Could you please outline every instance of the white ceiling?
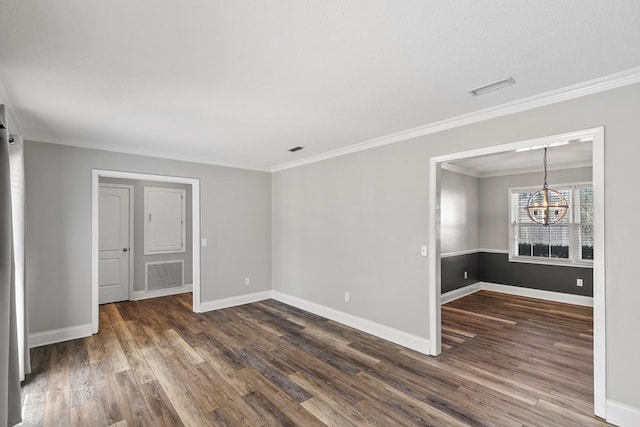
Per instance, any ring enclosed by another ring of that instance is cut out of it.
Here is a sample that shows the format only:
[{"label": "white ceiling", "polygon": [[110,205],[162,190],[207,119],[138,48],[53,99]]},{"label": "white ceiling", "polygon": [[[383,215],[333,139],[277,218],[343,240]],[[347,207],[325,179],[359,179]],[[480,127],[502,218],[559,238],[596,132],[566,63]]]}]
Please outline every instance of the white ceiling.
[{"label": "white ceiling", "polygon": [[[359,0],[183,1],[179,2],[135,1],[20,0],[2,2],[0,17],[0,92],[0,101],[8,104],[24,138],[28,139],[266,170],[280,164],[502,104],[640,66],[640,0],[531,0],[401,1]],[[466,90],[513,76],[517,85],[472,98]],[[299,145],[306,148],[292,155],[286,149]]]}]

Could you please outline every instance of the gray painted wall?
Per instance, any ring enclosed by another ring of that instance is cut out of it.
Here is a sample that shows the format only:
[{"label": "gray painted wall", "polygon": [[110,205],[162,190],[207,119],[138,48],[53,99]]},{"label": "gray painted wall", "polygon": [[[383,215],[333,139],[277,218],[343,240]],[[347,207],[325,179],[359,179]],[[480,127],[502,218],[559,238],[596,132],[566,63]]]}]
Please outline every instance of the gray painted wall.
[{"label": "gray painted wall", "polygon": [[[537,172],[493,177],[486,177],[479,180],[480,203],[479,218],[479,247],[484,249],[505,250],[509,249],[508,235],[509,231],[509,208],[508,189],[512,187],[542,186],[543,178],[543,172]],[[580,168],[557,170],[549,170],[548,175],[548,182],[551,188],[555,184],[586,182],[592,181],[592,167],[587,167]],[[552,155],[551,149],[548,155]]]},{"label": "gray painted wall", "polygon": [[[91,184],[93,168],[196,178],[200,179],[200,198],[201,236],[208,239],[208,246],[201,248],[201,300],[205,302],[271,289],[271,178],[269,173],[102,151],[28,141],[25,145],[26,193],[26,220],[27,280],[30,333],[89,324],[91,320]],[[251,277],[251,285],[244,286],[244,277]]]},{"label": "gray painted wall", "polygon": [[479,179],[474,177],[442,169],[441,175],[441,254],[469,250],[479,249]]},{"label": "gray painted wall", "polygon": [[[542,172],[506,175],[494,177],[476,178],[442,169],[441,182],[441,254],[471,249],[486,248],[508,251],[509,207],[508,189],[513,187],[540,186],[542,181]],[[507,254],[474,253],[441,258],[441,292],[444,293],[480,281],[581,295],[593,296],[593,272],[591,268],[581,268],[562,266],[551,266],[509,262]],[[592,167],[570,169],[549,171],[549,184],[561,184],[592,181]],[[576,287],[576,278],[583,278],[584,287]],[[464,271],[468,271],[468,279],[464,279]],[[463,243],[468,234],[468,243]]]},{"label": "gray painted wall", "polygon": [[[99,182],[104,183],[133,185],[134,189],[134,244],[133,257],[134,277],[133,289],[136,291],[145,291],[145,263],[150,262],[184,260],[184,285],[193,284],[192,251],[192,210],[191,185],[163,182],[135,180],[100,177]],[[186,202],[186,222],[185,226],[186,230],[185,252],[166,254],[144,255],[144,226],[145,222],[144,213],[144,187],[169,188],[182,189],[186,191],[185,204]]]},{"label": "gray painted wall", "polygon": [[[636,164],[640,154],[638,112],[640,108],[640,84],[621,88],[416,138],[410,141],[380,147],[278,172],[273,175],[273,289],[348,313],[357,315],[428,339],[427,258],[420,257],[419,246],[427,243],[429,157],[606,125],[605,170],[605,222],[608,398],[640,408],[640,370],[628,369],[640,359],[640,337],[628,332],[628,326],[640,324],[640,287],[636,286],[635,256],[638,234],[629,232],[628,224],[633,224],[640,209],[640,200],[626,197],[637,187]],[[352,291],[352,304],[343,303],[343,292]],[[484,237],[486,245],[494,244]]]}]

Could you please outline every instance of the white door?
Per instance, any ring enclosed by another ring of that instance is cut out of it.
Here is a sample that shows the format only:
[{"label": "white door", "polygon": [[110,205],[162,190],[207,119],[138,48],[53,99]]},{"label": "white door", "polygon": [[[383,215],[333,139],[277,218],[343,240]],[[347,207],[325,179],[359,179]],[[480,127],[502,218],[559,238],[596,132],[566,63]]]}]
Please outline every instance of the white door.
[{"label": "white door", "polygon": [[130,242],[130,189],[122,187],[100,186],[99,191],[99,304],[121,301],[129,299],[131,259]]}]

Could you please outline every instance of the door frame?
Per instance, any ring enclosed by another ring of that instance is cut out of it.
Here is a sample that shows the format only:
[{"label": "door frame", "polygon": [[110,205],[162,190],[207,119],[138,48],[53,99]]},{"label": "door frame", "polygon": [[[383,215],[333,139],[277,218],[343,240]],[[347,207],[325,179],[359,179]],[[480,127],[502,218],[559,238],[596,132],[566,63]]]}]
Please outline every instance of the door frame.
[{"label": "door frame", "polygon": [[605,236],[604,179],[605,131],[603,126],[578,131],[486,147],[467,151],[432,157],[429,164],[428,253],[429,338],[430,354],[435,356],[441,353],[441,292],[440,257],[440,207],[438,197],[440,186],[440,169],[443,162],[509,151],[574,139],[587,138],[592,139],[592,171],[594,198],[594,230],[593,299],[594,359],[593,363],[594,373],[594,414],[606,419],[606,326],[605,275]]},{"label": "door frame", "polygon": [[92,247],[91,251],[92,263],[91,291],[92,295],[91,315],[92,333],[97,333],[99,328],[98,279],[99,265],[98,261],[99,241],[99,220],[98,216],[99,198],[99,178],[102,177],[165,182],[191,185],[192,193],[192,243],[193,307],[193,312],[200,312],[200,229],[200,180],[196,178],[181,177],[121,171],[114,170],[92,169],[92,205],[91,209],[92,219]]},{"label": "door frame", "polygon": [[[129,251],[128,249],[129,257],[129,281],[128,298],[131,299],[133,288],[133,280],[134,276],[133,272],[134,256],[134,185],[124,184],[100,183],[99,181],[99,187],[125,188],[129,189]],[[100,220],[98,214],[98,225]],[[98,298],[99,296],[99,287],[98,289]]]}]

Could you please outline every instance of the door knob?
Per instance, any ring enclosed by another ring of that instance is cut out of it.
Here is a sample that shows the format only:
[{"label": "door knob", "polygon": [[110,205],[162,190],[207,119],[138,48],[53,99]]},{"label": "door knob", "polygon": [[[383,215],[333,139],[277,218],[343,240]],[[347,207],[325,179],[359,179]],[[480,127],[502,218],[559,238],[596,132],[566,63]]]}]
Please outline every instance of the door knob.
[{"label": "door knob", "polygon": [[123,252],[127,252],[128,250],[128,248],[123,248]]}]

